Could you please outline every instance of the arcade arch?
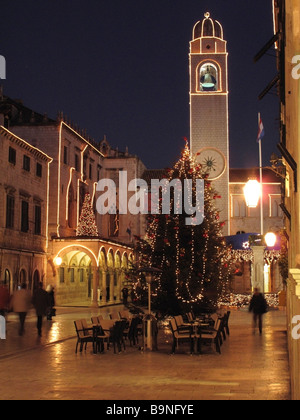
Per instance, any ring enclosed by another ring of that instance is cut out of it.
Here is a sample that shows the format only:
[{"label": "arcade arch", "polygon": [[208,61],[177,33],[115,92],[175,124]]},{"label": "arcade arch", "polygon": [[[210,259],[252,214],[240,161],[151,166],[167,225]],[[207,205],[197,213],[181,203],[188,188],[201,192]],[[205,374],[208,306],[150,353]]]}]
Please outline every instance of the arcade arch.
[{"label": "arcade arch", "polygon": [[[68,245],[60,249],[52,260],[55,266],[55,277],[53,280],[53,267],[49,267],[48,273],[52,273],[52,279],[48,275],[48,283],[55,287],[57,304],[66,304],[70,305],[74,304],[91,305],[95,306],[109,304],[116,304],[121,302],[121,293],[125,276],[125,271],[129,265],[129,257],[122,247],[107,246],[103,245],[99,247],[99,252],[95,252],[91,247],[77,244],[75,245]],[[55,264],[57,260],[60,264]]]}]

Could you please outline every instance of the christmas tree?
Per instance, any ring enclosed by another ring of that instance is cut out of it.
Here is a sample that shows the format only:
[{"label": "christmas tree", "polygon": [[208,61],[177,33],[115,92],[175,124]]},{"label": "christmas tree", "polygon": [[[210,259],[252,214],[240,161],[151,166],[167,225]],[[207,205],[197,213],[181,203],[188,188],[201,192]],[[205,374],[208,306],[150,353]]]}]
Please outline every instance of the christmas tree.
[{"label": "christmas tree", "polygon": [[[219,213],[216,207],[215,202],[219,197],[201,166],[193,159],[187,143],[181,157],[174,167],[168,171],[168,181],[179,180],[183,184],[190,179],[190,190],[183,190],[184,198],[180,200],[174,189],[170,198],[170,214],[157,214],[149,216],[147,233],[143,240],[138,241],[137,248],[140,266],[157,267],[163,272],[157,276],[152,297],[153,307],[164,313],[172,314],[192,309],[197,312],[216,306],[218,301],[226,291],[230,277],[230,249],[226,244],[221,230],[225,223],[219,221]],[[197,205],[196,189],[197,179],[203,179],[204,185],[204,216],[203,223],[187,224],[187,218],[192,215],[186,213],[183,203],[188,199],[195,210]],[[143,284],[141,277],[138,281],[139,285]]]},{"label": "christmas tree", "polygon": [[90,194],[86,193],[85,197],[79,220],[79,221],[76,232],[76,236],[91,236],[93,237],[98,236],[98,231],[96,223],[95,216],[92,205]]}]

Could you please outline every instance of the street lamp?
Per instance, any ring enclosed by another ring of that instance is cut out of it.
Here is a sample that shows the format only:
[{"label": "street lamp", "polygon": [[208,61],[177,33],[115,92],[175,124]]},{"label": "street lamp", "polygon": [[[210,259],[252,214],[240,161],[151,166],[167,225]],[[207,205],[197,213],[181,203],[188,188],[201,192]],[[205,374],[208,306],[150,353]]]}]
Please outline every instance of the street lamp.
[{"label": "street lamp", "polygon": [[54,260],[55,265],[60,266],[62,263],[62,258],[57,256]]},{"label": "street lamp", "polygon": [[[251,277],[252,283],[252,288],[258,287],[264,292],[265,288],[264,271],[264,256],[265,246],[262,242],[261,245],[256,245],[252,247],[253,255],[253,264]],[[258,204],[260,198],[260,222],[261,238],[263,238],[263,204],[262,187],[262,183],[260,183],[256,180],[252,179],[247,182],[244,188],[244,194],[247,206],[253,208],[255,208]],[[269,247],[273,247],[276,242],[276,236],[273,232],[268,232],[264,237],[266,245]]]},{"label": "street lamp", "polygon": [[270,247],[274,247],[276,242],[276,235],[272,232],[268,232],[265,236],[265,241],[267,246]]},{"label": "street lamp", "polygon": [[259,183],[256,179],[250,179],[246,184],[244,188],[244,194],[247,206],[251,208],[256,208],[258,204],[259,199],[261,196],[261,187]]}]

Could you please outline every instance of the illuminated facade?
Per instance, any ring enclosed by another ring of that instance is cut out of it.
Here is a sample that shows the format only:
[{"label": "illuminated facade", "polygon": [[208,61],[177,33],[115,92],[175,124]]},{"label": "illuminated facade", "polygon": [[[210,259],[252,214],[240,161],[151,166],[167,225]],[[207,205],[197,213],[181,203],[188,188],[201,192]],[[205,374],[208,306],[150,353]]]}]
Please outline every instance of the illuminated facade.
[{"label": "illuminated facade", "polygon": [[299,317],[300,313],[300,208],[299,190],[300,180],[299,174],[300,154],[300,50],[300,5],[298,0],[273,0],[274,20],[274,40],[277,51],[279,76],[278,77],[280,97],[280,111],[281,135],[279,147],[286,169],[284,210],[286,215],[286,232],[288,240],[288,266],[287,297],[287,316],[289,355],[291,375],[291,383],[292,399],[300,400],[300,342],[298,334],[293,335],[293,329],[300,330],[297,326],[299,321],[293,317]]},{"label": "illuminated facade", "polygon": [[[45,285],[50,284],[55,287],[57,304],[90,304],[92,300],[93,305],[119,303],[122,298],[121,290],[125,280],[124,271],[133,259],[132,244],[132,234],[139,235],[142,224],[139,218],[132,218],[130,214],[120,215],[117,208],[115,214],[100,215],[96,210],[97,191],[96,186],[99,180],[107,177],[116,181],[120,170],[127,170],[129,180],[139,176],[144,170],[144,166],[138,158],[112,149],[105,138],[98,144],[64,118],[61,113],[56,121],[29,109],[22,104],[4,96],[0,102],[1,127],[9,126],[16,138],[27,139],[22,141],[34,150],[38,148],[52,158],[49,170],[43,170],[44,179],[49,181],[49,188],[43,188],[43,195],[48,190],[47,203],[45,196],[41,201],[48,215],[42,213],[42,221],[47,231],[43,233],[44,244],[43,251],[47,256],[46,263],[39,271]],[[91,241],[85,237],[75,236],[82,207],[86,194],[90,195],[98,229],[99,236]],[[39,191],[38,185],[27,185],[23,187],[29,197],[37,194],[27,190]],[[17,247],[21,248],[18,238],[18,230],[13,226],[11,238],[16,234],[15,243]],[[28,271],[26,282],[31,286],[33,274]],[[39,238],[35,238],[33,250],[39,249]],[[60,265],[55,264],[55,258],[59,255],[62,260]],[[27,178],[22,178],[20,185],[25,182]],[[1,275],[5,280],[9,273]],[[13,189],[20,189],[15,184]],[[15,175],[11,178],[18,180]],[[7,202],[4,196],[3,203]]]},{"label": "illuminated facade", "polygon": [[37,287],[38,283],[46,278],[47,268],[48,235],[49,185],[49,166],[52,160],[49,156],[3,127],[3,118],[0,114],[0,171],[1,175],[0,190],[0,272],[1,279],[7,286],[11,293],[22,283],[26,283],[29,289],[32,290]]},{"label": "illuminated facade", "polygon": [[190,132],[191,150],[197,160],[209,174],[209,179],[213,180],[214,187],[221,195],[218,205],[220,212],[220,219],[226,223],[224,233],[229,235],[230,229],[229,204],[229,138],[228,115],[228,97],[227,44],[223,37],[223,28],[218,21],[211,19],[210,14],[206,13],[204,19],[196,23],[193,30],[193,38],[190,44]]}]

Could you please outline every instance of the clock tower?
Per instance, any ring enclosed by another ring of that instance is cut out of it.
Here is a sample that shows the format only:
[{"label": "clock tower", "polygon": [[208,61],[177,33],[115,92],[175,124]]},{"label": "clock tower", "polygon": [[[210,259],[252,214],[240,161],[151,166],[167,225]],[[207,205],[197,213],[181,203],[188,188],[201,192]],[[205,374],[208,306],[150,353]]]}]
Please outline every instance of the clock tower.
[{"label": "clock tower", "polygon": [[224,234],[228,235],[230,231],[229,202],[229,135],[228,112],[228,62],[227,43],[223,37],[223,29],[220,23],[210,17],[210,13],[205,13],[204,19],[196,23],[193,29],[193,38],[190,44],[189,64],[190,68],[190,132],[191,150],[197,161],[208,174],[208,178],[212,181],[212,185],[222,198],[217,199],[216,206],[220,212],[220,220],[225,221]]}]

